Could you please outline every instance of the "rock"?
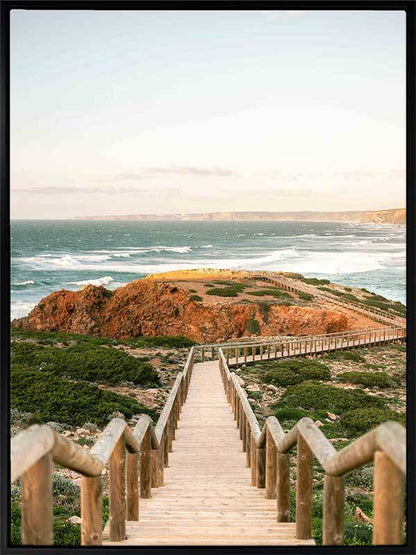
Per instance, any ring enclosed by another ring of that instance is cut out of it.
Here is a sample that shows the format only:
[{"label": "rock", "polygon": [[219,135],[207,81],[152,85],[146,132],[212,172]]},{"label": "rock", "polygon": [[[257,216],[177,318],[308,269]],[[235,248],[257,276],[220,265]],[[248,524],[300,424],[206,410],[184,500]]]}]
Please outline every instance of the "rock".
[{"label": "rock", "polygon": [[81,525],[81,518],[75,515],[70,517],[69,516],[68,521],[72,524],[76,524]]},{"label": "rock", "polygon": [[261,391],[261,388],[256,384],[250,384],[248,387],[248,388],[250,391],[254,391],[256,392]]},{"label": "rock", "polygon": [[279,389],[275,386],[271,384],[270,384],[268,385],[267,386],[267,390],[275,392],[279,391],[277,390]]},{"label": "rock", "polygon": [[338,419],[339,417],[336,415],[330,412],[327,412],[327,415],[330,420],[334,421]]},{"label": "rock", "polygon": [[77,436],[82,436],[89,435],[90,431],[84,428],[77,428],[75,433],[76,433]]},{"label": "rock", "polygon": [[244,387],[245,383],[243,379],[239,376],[236,376],[237,383],[242,387]]},{"label": "rock", "polygon": [[319,428],[319,427],[323,426],[323,424],[320,420],[316,420],[314,424]]},{"label": "rock", "polygon": [[[336,309],[313,306],[288,306],[271,304],[265,321],[261,304],[256,302],[248,304],[234,303],[225,298],[213,303],[193,303],[185,286],[174,285],[167,280],[161,280],[160,275],[156,278],[148,277],[134,281],[113,291],[108,290],[102,286],[88,285],[79,291],[60,290],[52,293],[41,300],[28,316],[13,320],[12,327],[30,330],[43,330],[76,333],[121,339],[141,336],[182,335],[199,342],[225,341],[231,338],[249,337],[248,325],[253,317],[259,324],[261,329],[271,335],[305,335],[344,331],[357,328],[355,317],[341,313]],[[196,275],[183,273],[185,281]]]},{"label": "rock", "polygon": [[362,522],[369,523],[373,524],[373,519],[372,519],[365,514],[360,507],[357,506],[355,510],[354,517],[358,522]]},{"label": "rock", "polygon": [[71,480],[73,484],[79,487],[81,486],[81,478],[77,478],[73,480]]}]

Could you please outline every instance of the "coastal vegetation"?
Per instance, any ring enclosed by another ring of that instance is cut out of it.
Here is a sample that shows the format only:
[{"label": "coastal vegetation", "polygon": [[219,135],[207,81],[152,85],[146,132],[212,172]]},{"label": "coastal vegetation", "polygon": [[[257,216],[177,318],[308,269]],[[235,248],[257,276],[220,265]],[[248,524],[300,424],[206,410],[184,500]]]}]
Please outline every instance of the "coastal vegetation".
[{"label": "coastal vegetation", "polygon": [[141,358],[133,357],[121,350],[110,347],[96,346],[86,343],[82,343],[67,347],[46,346],[24,343],[12,343],[12,364],[33,368],[69,379],[78,379],[96,383],[113,385],[128,381],[137,386],[159,386],[158,374],[148,362],[148,358]]},{"label": "coastal vegetation", "polygon": [[113,413],[118,412],[129,421],[134,414],[145,413],[155,416],[155,411],[147,408],[141,404],[134,398],[101,389],[97,386],[82,380],[70,381],[51,372],[13,363],[11,371],[11,408],[22,412],[31,414],[31,423],[45,423],[51,421],[62,423],[68,426],[81,426],[86,422],[91,422],[103,427],[108,423]]},{"label": "coastal vegetation", "polygon": [[[405,347],[401,345],[387,345],[379,347],[362,348],[351,351],[337,351],[319,358],[302,357],[279,361],[267,360],[239,366],[235,371],[242,380],[250,403],[261,425],[268,416],[276,416],[286,433],[302,418],[310,417],[337,449],[341,449],[363,434],[385,421],[392,420],[405,425]],[[372,545],[373,493],[373,466],[367,465],[347,474],[345,478],[346,487],[345,498],[345,545]],[[318,462],[314,460],[313,489],[313,537],[318,545],[322,543],[323,494],[324,473]],[[296,480],[296,457],[291,457],[291,480]],[[291,517],[295,519],[295,494],[292,488]],[[359,517],[363,512],[365,519]]]},{"label": "coastal vegetation", "polygon": [[[156,421],[178,370],[182,370],[189,349],[195,342],[180,336],[142,337],[124,340],[58,332],[32,331],[13,329],[11,351],[11,435],[33,424],[47,424],[79,445],[90,448],[112,417],[124,418],[133,425],[140,414],[148,414]],[[80,491],[77,473],[55,465],[53,479],[54,511],[54,531],[55,545],[80,546]],[[21,543],[21,492],[19,481],[12,486],[11,510],[11,539],[14,546]],[[104,477],[103,516],[103,527],[108,518],[108,477]]]}]

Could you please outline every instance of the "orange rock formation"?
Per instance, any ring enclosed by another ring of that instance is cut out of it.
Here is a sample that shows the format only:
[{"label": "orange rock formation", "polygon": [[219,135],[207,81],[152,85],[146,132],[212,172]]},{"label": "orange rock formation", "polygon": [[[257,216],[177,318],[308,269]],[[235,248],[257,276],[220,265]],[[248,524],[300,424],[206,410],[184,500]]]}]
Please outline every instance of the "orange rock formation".
[{"label": "orange rock formation", "polygon": [[176,284],[154,279],[142,279],[130,283],[113,291],[108,291],[102,286],[89,285],[76,292],[64,290],[57,291],[42,299],[27,317],[13,321],[12,326],[30,330],[43,330],[97,335],[122,339],[138,336],[182,335],[199,342],[212,342],[251,336],[249,322],[255,320],[261,335],[301,335],[330,333],[361,327],[354,315],[338,312],[336,308],[321,308],[317,306],[285,306],[274,304],[265,307],[264,303],[243,304],[238,301],[211,304],[193,301],[187,289]]}]

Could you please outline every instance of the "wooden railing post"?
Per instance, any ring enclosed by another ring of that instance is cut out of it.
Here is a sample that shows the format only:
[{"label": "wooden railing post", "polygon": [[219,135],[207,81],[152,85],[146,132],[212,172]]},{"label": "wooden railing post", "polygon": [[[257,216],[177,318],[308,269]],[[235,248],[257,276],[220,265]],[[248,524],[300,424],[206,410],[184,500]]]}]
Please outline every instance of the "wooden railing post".
[{"label": "wooden railing post", "polygon": [[312,453],[307,443],[298,432],[297,447],[297,474],[296,497],[296,537],[299,539],[311,539],[312,508]]},{"label": "wooden railing post", "polygon": [[109,511],[110,515],[110,541],[120,541],[126,539],[126,463],[126,451],[124,434],[122,435],[115,446],[110,457],[109,466],[109,471],[110,483],[109,487],[110,493]]},{"label": "wooden railing post", "polygon": [[276,489],[277,503],[277,522],[289,522],[290,518],[290,455],[287,453],[281,453],[277,452],[277,485]]},{"label": "wooden railing post", "polygon": [[138,469],[139,457],[138,453],[133,453],[127,452],[127,520],[131,521],[135,521],[139,520],[139,478]]},{"label": "wooden railing post", "polygon": [[47,453],[27,470],[22,476],[21,481],[22,503],[21,530],[23,545],[53,545],[53,522],[52,499],[52,483],[53,461],[51,453]]},{"label": "wooden railing post", "polygon": [[165,468],[169,466],[169,435],[168,426],[166,426],[164,431],[163,434],[163,452],[164,466]]},{"label": "wooden railing post", "polygon": [[343,545],[344,541],[344,477],[331,476],[326,474],[324,480],[324,495],[323,518],[323,545]]},{"label": "wooden railing post", "polygon": [[150,425],[147,429],[142,441],[140,453],[140,494],[142,498],[151,498],[151,484],[152,480],[151,475],[151,432]]},{"label": "wooden railing post", "polygon": [[374,477],[374,517],[373,540],[373,545],[398,545],[402,543],[403,527],[402,528],[403,514],[403,476],[401,472],[398,468],[386,454],[380,451],[376,451],[374,459],[375,466]]},{"label": "wooden railing post", "polygon": [[257,482],[257,460],[256,462],[257,454],[257,448],[254,436],[252,433],[250,441],[251,447],[250,446],[251,456],[251,484],[252,486],[256,486]]},{"label": "wooden railing post", "polygon": [[276,499],[277,468],[277,451],[275,443],[272,435],[269,429],[267,427],[266,436],[266,471],[265,484],[266,488],[265,497],[268,499]]},{"label": "wooden railing post", "polygon": [[81,515],[82,519],[81,528],[81,545],[102,545],[102,480],[101,476],[91,477],[81,476]]},{"label": "wooden railing post", "polygon": [[251,466],[251,431],[250,424],[247,420],[246,431],[246,466],[249,467]]},{"label": "wooden railing post", "polygon": [[246,452],[246,445],[247,447],[246,440],[246,429],[247,425],[248,425],[246,416],[244,412],[243,412],[241,429],[242,443],[242,451],[245,452]]},{"label": "wooden railing post", "polygon": [[265,484],[266,462],[266,448],[263,447],[261,448],[256,447],[256,464],[257,468],[256,475],[256,484],[257,488],[265,488]]}]

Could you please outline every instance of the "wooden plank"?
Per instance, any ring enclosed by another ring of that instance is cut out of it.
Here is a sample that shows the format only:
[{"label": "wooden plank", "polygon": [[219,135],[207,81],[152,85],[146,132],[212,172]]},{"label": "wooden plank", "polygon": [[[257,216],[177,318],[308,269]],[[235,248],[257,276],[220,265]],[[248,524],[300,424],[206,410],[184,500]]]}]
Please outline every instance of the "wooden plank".
[{"label": "wooden plank", "polygon": [[21,523],[22,545],[53,545],[53,539],[52,489],[52,478],[53,462],[51,453],[46,453],[35,463],[31,465],[21,477],[21,490],[22,510]]},{"label": "wooden plank", "polygon": [[93,477],[88,477],[82,476],[81,481],[81,545],[101,545],[102,541],[102,480],[101,476]]},{"label": "wooden plank", "polygon": [[344,541],[344,478],[325,475],[324,482],[324,496],[323,519],[323,545],[343,545]]},{"label": "wooden plank", "polygon": [[389,457],[381,451],[376,451],[375,456],[374,489],[374,517],[373,540],[373,545],[398,545],[403,543],[403,475],[399,469]]},{"label": "wooden plank", "polygon": [[[240,429],[236,427],[231,408],[227,401],[218,361],[195,364],[186,402],[183,408],[169,460],[169,465],[164,472],[164,486],[152,490],[152,498],[140,500],[140,520],[135,528],[133,523],[127,523],[127,539],[115,545],[201,545],[314,545],[311,541],[295,540],[295,524],[277,523],[276,501],[265,498],[264,491],[250,485],[251,469],[246,466],[248,454],[243,452],[240,437]],[[250,434],[250,423],[242,409],[239,415],[246,448],[252,461],[251,449],[254,442],[254,461],[259,450]],[[257,464],[253,463],[254,474],[257,481]],[[103,545],[112,545],[106,538]]]},{"label": "wooden plank", "polygon": [[312,513],[312,453],[308,445],[299,433],[297,443],[298,447],[297,460],[297,474],[296,497],[296,537],[299,539],[307,539],[311,538]]},{"label": "wooden plank", "polygon": [[121,435],[114,448],[110,457],[109,467],[110,481],[109,487],[110,493],[109,495],[110,499],[109,507],[110,519],[110,539],[114,541],[124,540],[126,534],[125,530],[126,516],[126,452],[124,435]]}]

